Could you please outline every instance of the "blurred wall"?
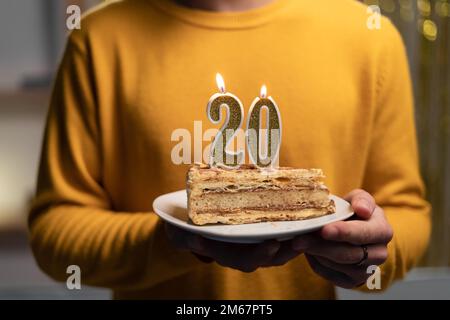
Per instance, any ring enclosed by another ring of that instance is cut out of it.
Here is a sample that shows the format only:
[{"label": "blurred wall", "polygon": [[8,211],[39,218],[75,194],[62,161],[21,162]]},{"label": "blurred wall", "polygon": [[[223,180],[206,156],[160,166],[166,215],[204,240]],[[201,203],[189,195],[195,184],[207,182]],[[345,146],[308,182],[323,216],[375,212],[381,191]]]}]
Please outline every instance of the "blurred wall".
[{"label": "blurred wall", "polygon": [[0,227],[23,228],[30,199],[35,190],[36,175],[46,113],[47,95],[46,91],[26,94],[16,95],[0,95],[0,219]]},{"label": "blurred wall", "polygon": [[66,9],[69,4],[78,4],[84,12],[101,0],[0,0],[0,7],[0,231],[14,228],[25,229],[25,220],[30,200],[34,192],[37,176],[37,171],[46,113],[49,99],[50,87],[54,72],[59,62],[65,43],[68,32],[66,25],[67,14]]},{"label": "blurred wall", "polygon": [[46,49],[47,41],[45,16],[41,13],[43,9],[41,0],[1,0],[0,5],[0,88],[5,89],[10,89],[18,86],[22,82],[24,74],[36,74],[48,72],[48,65]]}]

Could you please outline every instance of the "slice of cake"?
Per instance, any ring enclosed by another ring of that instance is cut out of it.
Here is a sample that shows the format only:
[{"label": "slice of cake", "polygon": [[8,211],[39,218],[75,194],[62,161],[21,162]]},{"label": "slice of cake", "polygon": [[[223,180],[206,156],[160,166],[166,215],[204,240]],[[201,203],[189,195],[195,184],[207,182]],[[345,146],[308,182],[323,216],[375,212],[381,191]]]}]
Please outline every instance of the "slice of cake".
[{"label": "slice of cake", "polygon": [[255,166],[244,165],[237,169],[213,168],[206,165],[200,165],[196,164],[189,169],[187,176],[188,209],[190,218],[194,224],[201,225],[213,223],[234,224],[241,224],[268,221],[282,221],[307,219],[322,216],[335,212],[335,206],[333,201],[329,199],[329,191],[322,181],[324,177],[321,169],[305,169],[283,168],[273,169],[269,171],[256,168]]}]

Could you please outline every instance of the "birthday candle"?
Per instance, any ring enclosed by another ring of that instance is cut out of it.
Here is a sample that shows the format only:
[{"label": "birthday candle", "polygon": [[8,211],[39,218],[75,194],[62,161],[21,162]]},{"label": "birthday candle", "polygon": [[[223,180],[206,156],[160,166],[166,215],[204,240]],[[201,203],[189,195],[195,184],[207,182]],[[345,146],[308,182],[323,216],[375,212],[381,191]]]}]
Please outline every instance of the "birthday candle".
[{"label": "birthday candle", "polygon": [[[249,152],[249,157],[251,162],[259,167],[268,168],[274,167],[278,158],[280,149],[282,128],[280,112],[278,107],[272,97],[267,97],[267,89],[265,85],[262,85],[260,92],[260,96],[256,98],[252,103],[249,112],[247,127],[247,148]],[[266,110],[267,114],[266,130],[261,130],[261,114],[262,110]],[[266,136],[266,151],[263,155],[262,140],[262,136],[265,132]]]},{"label": "birthday candle", "polygon": [[237,132],[236,130],[242,126],[244,109],[241,101],[234,95],[226,91],[225,84],[222,76],[218,72],[216,75],[216,82],[220,92],[213,95],[209,100],[207,107],[207,114],[208,118],[212,123],[217,124],[221,122],[221,109],[222,107],[226,108],[227,112],[226,120],[211,144],[210,157],[210,166],[214,167],[220,165],[231,168],[238,167],[244,160],[244,153],[241,149],[236,152],[230,152],[226,151],[227,146],[230,144]]}]

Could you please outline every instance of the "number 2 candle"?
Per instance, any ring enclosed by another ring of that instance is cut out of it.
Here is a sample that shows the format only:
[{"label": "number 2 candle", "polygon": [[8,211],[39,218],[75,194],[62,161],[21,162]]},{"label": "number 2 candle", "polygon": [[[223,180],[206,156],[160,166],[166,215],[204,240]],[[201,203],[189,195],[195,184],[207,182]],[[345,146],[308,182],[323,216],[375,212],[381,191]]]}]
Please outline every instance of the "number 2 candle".
[{"label": "number 2 candle", "polygon": [[241,127],[243,120],[244,110],[241,101],[234,95],[226,91],[225,84],[222,76],[218,72],[216,75],[216,82],[220,92],[213,95],[209,100],[207,107],[207,114],[208,118],[212,123],[217,124],[221,122],[221,109],[225,108],[227,112],[224,124],[219,131],[211,145],[210,156],[210,166],[214,167],[220,165],[231,168],[238,167],[244,160],[244,153],[241,149],[233,153],[225,150],[237,133],[237,129]]}]

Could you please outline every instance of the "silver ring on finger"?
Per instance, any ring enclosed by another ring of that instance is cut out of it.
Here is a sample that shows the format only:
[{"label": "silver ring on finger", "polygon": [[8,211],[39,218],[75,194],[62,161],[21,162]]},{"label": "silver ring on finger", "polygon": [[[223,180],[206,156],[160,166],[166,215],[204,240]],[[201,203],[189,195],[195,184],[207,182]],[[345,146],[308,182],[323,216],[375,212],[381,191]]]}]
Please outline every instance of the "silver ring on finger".
[{"label": "silver ring on finger", "polygon": [[361,249],[363,250],[363,256],[360,261],[354,264],[355,265],[359,267],[365,264],[365,263],[368,259],[368,247],[365,245],[361,245]]}]

